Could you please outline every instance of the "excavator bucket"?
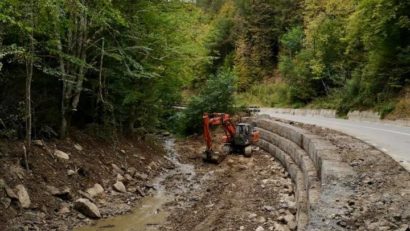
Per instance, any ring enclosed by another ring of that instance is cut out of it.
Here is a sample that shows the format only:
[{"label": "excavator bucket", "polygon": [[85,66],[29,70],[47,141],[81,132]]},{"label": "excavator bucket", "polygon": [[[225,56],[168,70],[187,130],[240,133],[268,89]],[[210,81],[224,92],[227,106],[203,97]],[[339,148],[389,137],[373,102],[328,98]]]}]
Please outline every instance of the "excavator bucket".
[{"label": "excavator bucket", "polygon": [[209,163],[218,164],[222,162],[226,157],[226,155],[215,152],[211,150],[210,150],[203,152],[203,161]]}]

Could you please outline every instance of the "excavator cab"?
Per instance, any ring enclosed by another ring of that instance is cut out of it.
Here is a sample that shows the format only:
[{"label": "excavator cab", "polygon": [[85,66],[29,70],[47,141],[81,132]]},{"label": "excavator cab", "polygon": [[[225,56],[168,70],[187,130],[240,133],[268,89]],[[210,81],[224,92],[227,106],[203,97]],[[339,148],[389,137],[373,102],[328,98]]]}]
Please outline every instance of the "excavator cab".
[{"label": "excavator cab", "polygon": [[230,145],[231,147],[231,152],[244,154],[247,158],[251,156],[252,149],[251,145],[255,143],[259,138],[259,134],[254,128],[251,124],[245,123],[240,123],[236,125],[236,132]]},{"label": "excavator cab", "polygon": [[244,146],[249,145],[252,138],[252,133],[253,129],[251,125],[250,124],[242,123],[241,123],[236,126],[236,131],[234,139],[234,144],[240,146]]}]

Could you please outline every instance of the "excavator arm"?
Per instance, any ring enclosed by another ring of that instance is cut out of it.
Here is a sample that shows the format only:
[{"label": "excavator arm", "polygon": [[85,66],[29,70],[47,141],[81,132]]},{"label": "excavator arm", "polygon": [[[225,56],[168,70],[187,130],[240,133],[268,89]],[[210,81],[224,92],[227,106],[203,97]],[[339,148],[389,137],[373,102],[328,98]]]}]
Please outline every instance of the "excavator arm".
[{"label": "excavator arm", "polygon": [[206,159],[209,161],[216,162],[213,159],[214,153],[212,149],[212,139],[211,132],[210,130],[212,126],[217,126],[219,125],[223,127],[225,134],[225,143],[230,143],[234,137],[236,132],[236,129],[230,118],[230,114],[220,113],[214,113],[210,114],[206,113],[203,116],[203,133],[206,144],[206,149],[205,153],[206,155]]}]

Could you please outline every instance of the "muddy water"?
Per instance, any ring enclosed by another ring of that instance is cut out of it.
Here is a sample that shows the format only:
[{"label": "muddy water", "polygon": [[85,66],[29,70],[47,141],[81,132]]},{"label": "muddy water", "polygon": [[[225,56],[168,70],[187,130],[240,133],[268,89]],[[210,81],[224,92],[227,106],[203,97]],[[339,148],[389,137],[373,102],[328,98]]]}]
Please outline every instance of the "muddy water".
[{"label": "muddy water", "polygon": [[184,193],[189,189],[186,183],[180,182],[179,187],[168,192],[165,186],[165,181],[168,179],[178,175],[182,176],[179,181],[191,182],[195,175],[195,171],[192,165],[183,164],[179,162],[177,153],[174,148],[175,143],[173,139],[166,139],[164,142],[164,146],[167,152],[167,158],[175,165],[175,169],[167,171],[152,181],[155,191],[153,195],[143,198],[140,202],[139,206],[130,214],[119,216],[98,221],[95,225],[77,228],[76,231],[95,231],[99,230],[116,231],[143,231],[158,230],[161,225],[165,223],[168,216],[169,215],[167,211],[163,210],[165,204],[174,200],[176,194]]}]

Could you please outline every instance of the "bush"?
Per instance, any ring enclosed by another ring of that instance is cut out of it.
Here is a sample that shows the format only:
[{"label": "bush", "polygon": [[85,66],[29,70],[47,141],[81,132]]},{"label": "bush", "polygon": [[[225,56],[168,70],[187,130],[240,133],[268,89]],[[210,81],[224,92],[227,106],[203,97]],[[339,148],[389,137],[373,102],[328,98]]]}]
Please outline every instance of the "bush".
[{"label": "bush", "polygon": [[285,83],[262,83],[260,84],[256,84],[252,85],[248,91],[241,93],[236,96],[236,99],[239,105],[252,105],[266,107],[284,107],[289,106],[288,95],[289,85]]},{"label": "bush", "polygon": [[228,69],[223,69],[215,76],[211,76],[198,96],[194,96],[191,100],[188,106],[182,114],[180,114],[176,117],[178,125],[175,127],[180,131],[176,131],[185,135],[200,132],[202,127],[202,117],[205,112],[212,113],[216,112],[225,113],[234,113],[235,111],[234,103],[235,81],[236,79],[232,71]]}]

